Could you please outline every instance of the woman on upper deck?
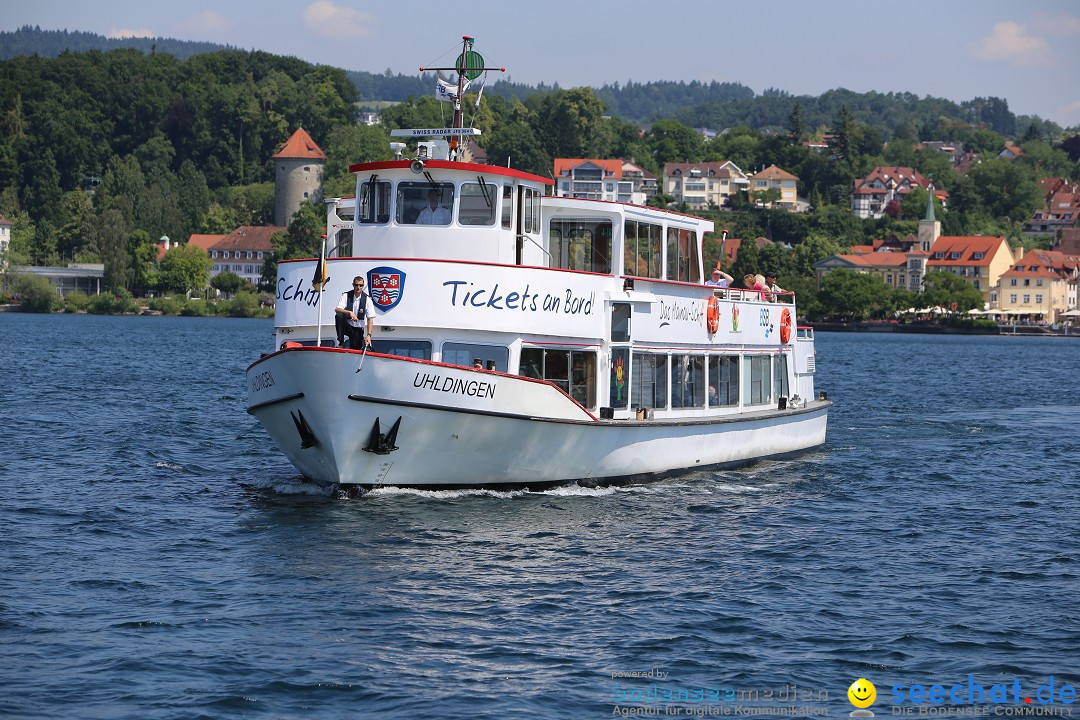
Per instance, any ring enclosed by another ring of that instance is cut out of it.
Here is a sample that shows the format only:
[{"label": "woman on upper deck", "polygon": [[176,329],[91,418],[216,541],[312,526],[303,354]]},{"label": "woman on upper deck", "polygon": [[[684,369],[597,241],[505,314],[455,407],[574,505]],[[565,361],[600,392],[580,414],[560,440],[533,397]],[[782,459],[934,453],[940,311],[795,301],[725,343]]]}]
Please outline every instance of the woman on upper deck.
[{"label": "woman on upper deck", "polygon": [[743,278],[745,288],[749,290],[756,291],[761,299],[767,299],[769,289],[764,277],[758,273],[757,275],[748,273]]}]

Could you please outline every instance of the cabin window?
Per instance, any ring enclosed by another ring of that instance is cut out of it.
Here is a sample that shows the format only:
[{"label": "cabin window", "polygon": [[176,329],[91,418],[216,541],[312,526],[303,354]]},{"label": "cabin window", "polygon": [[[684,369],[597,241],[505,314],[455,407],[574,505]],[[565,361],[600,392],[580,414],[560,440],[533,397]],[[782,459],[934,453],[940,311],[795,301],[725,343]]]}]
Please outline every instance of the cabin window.
[{"label": "cabin window", "polygon": [[704,356],[680,355],[671,355],[671,404],[672,408],[691,407],[705,407],[705,360]]},{"label": "cabin window", "polygon": [[397,206],[396,222],[403,224],[417,224],[450,225],[454,200],[454,187],[452,183],[406,182],[400,182],[397,187]]},{"label": "cabin window", "polygon": [[625,266],[624,273],[628,275],[642,277],[661,278],[661,226],[648,223],[627,220],[624,228],[625,242],[624,262]]},{"label": "cabin window", "polygon": [[390,192],[390,183],[385,181],[369,181],[360,184],[358,192],[359,198],[359,205],[356,220],[360,223],[376,223],[383,224],[389,222]]},{"label": "cabin window", "polygon": [[766,355],[751,356],[746,359],[747,368],[743,378],[744,394],[747,404],[753,405],[770,403],[770,390],[771,368],[770,357]]},{"label": "cabin window", "polygon": [[503,372],[507,372],[509,352],[507,347],[492,345],[454,342],[445,342],[442,347],[442,363],[473,367],[475,360],[479,359],[484,367],[488,368],[490,361],[495,363],[495,369]]},{"label": "cabin window", "polygon": [[739,402],[739,357],[732,355],[710,356],[708,364],[708,375],[709,383],[708,394],[710,407],[721,406],[737,406]]},{"label": "cabin window", "polygon": [[631,402],[635,409],[639,407],[667,409],[667,387],[668,383],[667,356],[659,354],[633,353],[632,358],[631,381]]},{"label": "cabin window", "polygon": [[611,328],[611,342],[628,342],[630,339],[630,329],[631,307],[630,303],[612,303]]},{"label": "cabin window", "polygon": [[485,226],[493,225],[495,221],[495,208],[498,198],[498,186],[486,183],[462,183],[458,214],[460,225]]},{"label": "cabin window", "polygon": [[628,383],[628,372],[630,361],[629,348],[611,348],[611,366],[609,392],[609,405],[614,408],[627,409],[628,401],[627,387]]},{"label": "cabin window", "polygon": [[773,365],[774,373],[774,397],[778,398],[783,397],[789,397],[788,366],[788,355],[780,354],[775,356]]},{"label": "cabin window", "polygon": [[391,340],[372,338],[372,349],[376,352],[404,357],[427,360],[431,360],[432,350],[432,345],[429,341],[393,339]]},{"label": "cabin window", "polygon": [[676,228],[668,228],[667,241],[667,279],[680,281],[697,283],[701,281],[701,276],[693,233],[689,230]]},{"label": "cabin window", "polygon": [[508,230],[512,229],[513,185],[504,185],[502,193],[501,225],[503,229]]},{"label": "cabin window", "polygon": [[610,221],[580,220],[552,220],[549,229],[548,249],[549,255],[549,266],[602,273],[611,273],[612,225]]},{"label": "cabin window", "polygon": [[520,365],[520,375],[549,381],[563,389],[567,394],[584,407],[596,407],[596,353],[592,351],[577,351],[524,347],[521,352]]}]

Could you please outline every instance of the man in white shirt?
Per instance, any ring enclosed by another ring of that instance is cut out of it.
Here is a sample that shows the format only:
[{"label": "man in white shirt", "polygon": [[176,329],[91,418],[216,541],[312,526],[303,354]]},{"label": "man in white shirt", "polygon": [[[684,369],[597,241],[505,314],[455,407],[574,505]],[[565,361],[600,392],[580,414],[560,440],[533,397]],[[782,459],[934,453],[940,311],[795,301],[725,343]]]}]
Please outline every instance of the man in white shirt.
[{"label": "man in white shirt", "polygon": [[717,268],[715,268],[712,272],[711,278],[705,282],[705,285],[719,287],[729,287],[733,281],[733,277]]},{"label": "man in white shirt", "polygon": [[345,320],[342,327],[352,349],[360,349],[365,346],[370,346],[373,327],[374,307],[370,296],[364,291],[365,281],[363,276],[356,276],[353,281],[353,289],[342,294],[335,312]]},{"label": "man in white shirt", "polygon": [[440,195],[440,191],[432,187],[428,193],[429,205],[423,208],[420,212],[416,220],[417,224],[425,224],[448,225],[451,220],[451,215],[449,209],[439,206]]}]

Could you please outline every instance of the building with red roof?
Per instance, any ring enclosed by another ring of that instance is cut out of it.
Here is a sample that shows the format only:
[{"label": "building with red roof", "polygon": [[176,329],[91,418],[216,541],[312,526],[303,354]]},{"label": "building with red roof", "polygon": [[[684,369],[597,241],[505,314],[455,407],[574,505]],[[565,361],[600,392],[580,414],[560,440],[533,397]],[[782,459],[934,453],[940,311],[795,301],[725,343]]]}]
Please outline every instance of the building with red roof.
[{"label": "building with red roof", "polygon": [[663,192],[674,197],[677,203],[685,202],[691,209],[701,210],[711,206],[723,207],[733,195],[748,188],[750,179],[736,164],[730,161],[723,162],[679,163],[665,163],[663,173]]},{"label": "building with red roof", "polygon": [[[774,202],[770,202],[767,207],[777,206],[789,211],[795,211],[797,207],[797,185],[798,177],[774,165],[772,165],[749,177],[749,191],[753,194],[776,189],[779,193],[778,199]],[[756,203],[761,202],[754,198]]]},{"label": "building with red roof", "polygon": [[326,156],[303,128],[298,128],[272,157],[275,164],[275,222],[280,226],[286,226],[304,202],[321,200],[322,194],[322,186]]},{"label": "building with red roof", "polygon": [[1031,234],[1055,234],[1060,229],[1074,227],[1080,219],[1080,184],[1066,182],[1057,178],[1043,178],[1042,185],[1047,191],[1046,197],[1047,205],[1034,212],[1032,219],[1025,225],[1025,232]]},{"label": "building with red roof", "polygon": [[963,278],[983,294],[984,302],[989,304],[991,289],[998,284],[1000,278],[1013,264],[1015,260],[1012,250],[1003,236],[940,236],[933,242],[927,266],[927,271],[941,271],[950,272]]},{"label": "building with red roof", "polygon": [[287,228],[280,226],[241,226],[209,247],[209,255],[214,264],[210,275],[216,275],[221,272],[230,271],[238,275],[245,280],[257,285],[260,278],[263,264],[268,255],[273,251],[271,239],[276,233],[286,232]]},{"label": "building with red roof", "polygon": [[655,195],[655,178],[635,164],[622,159],[566,158],[555,158],[554,164],[555,192],[556,196],[645,204],[649,196],[647,189],[647,178],[652,178],[653,195]]},{"label": "building with red roof", "polygon": [[1013,266],[1001,275],[999,284],[992,293],[991,310],[996,310],[1005,315],[1025,316],[1049,322],[1056,322],[1062,312],[1077,307],[1077,286],[1080,275],[1080,255],[1072,255],[1052,250],[1035,249],[1029,251]]},{"label": "building with red roof", "polygon": [[851,198],[851,210],[860,218],[881,218],[887,205],[894,200],[900,200],[916,187],[929,188],[930,181],[913,168],[900,166],[878,166],[868,176],[856,180]]}]

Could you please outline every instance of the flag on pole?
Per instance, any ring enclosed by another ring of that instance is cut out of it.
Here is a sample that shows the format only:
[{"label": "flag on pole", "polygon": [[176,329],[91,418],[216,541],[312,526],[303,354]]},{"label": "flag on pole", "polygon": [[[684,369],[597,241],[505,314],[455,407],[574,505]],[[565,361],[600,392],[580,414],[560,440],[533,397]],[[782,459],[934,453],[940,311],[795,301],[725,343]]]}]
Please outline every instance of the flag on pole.
[{"label": "flag on pole", "polygon": [[[457,85],[445,81],[437,78],[435,95],[438,100],[444,102],[454,102],[458,100],[457,89]],[[470,84],[466,79],[463,84],[462,92],[466,91]]]},{"label": "flag on pole", "polygon": [[[317,291],[321,293],[329,279],[327,274],[324,256],[320,255],[311,283],[313,288]],[[322,249],[325,250],[325,241]]]}]

